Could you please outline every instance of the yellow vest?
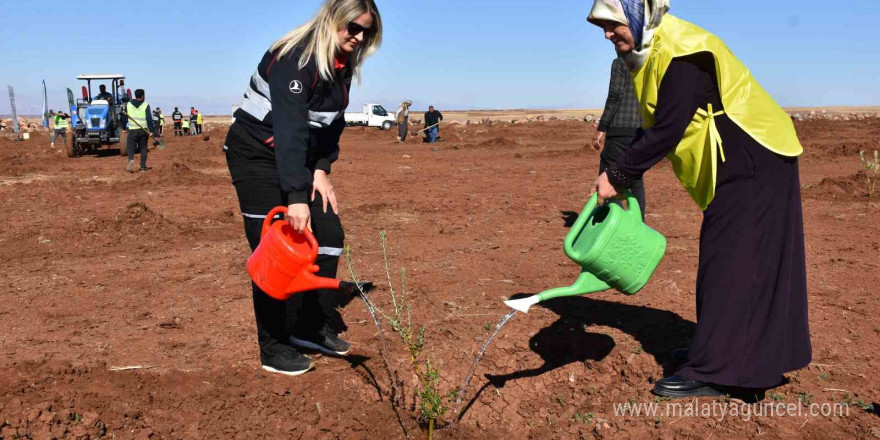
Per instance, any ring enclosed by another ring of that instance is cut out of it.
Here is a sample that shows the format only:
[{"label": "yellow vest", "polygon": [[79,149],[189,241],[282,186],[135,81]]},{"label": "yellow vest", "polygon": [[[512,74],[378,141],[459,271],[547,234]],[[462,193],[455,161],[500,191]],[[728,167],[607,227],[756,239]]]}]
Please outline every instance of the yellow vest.
[{"label": "yellow vest", "polygon": [[130,102],[126,104],[126,110],[129,120],[128,129],[131,130],[139,129],[148,130],[147,117],[146,111],[149,106],[149,104],[145,102],[142,103],[140,107],[136,107]]},{"label": "yellow vest", "polygon": [[198,112],[196,122],[198,124],[202,124],[202,114]]},{"label": "yellow vest", "polygon": [[714,118],[724,113],[738,126],[757,142],[771,151],[784,156],[798,156],[803,152],[791,119],[759,84],[744,65],[738,60],[718,37],[705,30],[667,13],[655,32],[651,50],[645,62],[633,75],[636,94],[639,99],[645,130],[657,123],[654,117],[660,85],[669,65],[673,59],[701,52],[710,52],[714,55],[719,89],[724,110],[718,112],[709,105],[698,110],[677,147],[668,157],[672,163],[676,175],[701,209],[705,210],[714,198],[718,156],[724,162],[723,143],[717,130]]},{"label": "yellow vest", "polygon": [[56,115],[54,118],[55,129],[65,129],[69,126],[66,118],[61,117],[63,116]]},{"label": "yellow vest", "polygon": [[186,129],[190,128],[190,123],[188,119],[184,118],[182,121],[182,128],[186,128]]}]

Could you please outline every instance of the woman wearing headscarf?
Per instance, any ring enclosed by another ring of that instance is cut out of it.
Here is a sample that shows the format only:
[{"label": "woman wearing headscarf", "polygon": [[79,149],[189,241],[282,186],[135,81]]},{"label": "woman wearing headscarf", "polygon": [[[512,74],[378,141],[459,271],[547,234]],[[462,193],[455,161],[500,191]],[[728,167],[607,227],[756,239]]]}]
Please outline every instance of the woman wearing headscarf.
[{"label": "woman wearing headscarf", "polygon": [[692,344],[678,363],[673,375],[657,381],[653,392],[669,397],[715,396],[729,389],[766,389],[781,384],[784,373],[805,367],[812,359],[808,322],[803,226],[797,157],[803,152],[790,118],[761,87],[746,68],[715,35],[667,13],[669,0],[596,0],[587,21],[601,27],[630,68],[643,119],[643,131],[624,155],[592,184],[601,202],[622,193],[665,156],[671,160],[676,175],[703,212],[696,292],[697,324]]},{"label": "woman wearing headscarf", "polygon": [[408,132],[408,125],[409,109],[412,104],[412,101],[408,100],[401,103],[397,110],[396,117],[397,122],[398,126],[398,133],[399,133],[397,138],[400,143],[405,143]]},{"label": "woman wearing headscarf", "polygon": [[[345,126],[344,111],[348,104],[352,76],[359,78],[362,62],[379,48],[382,35],[381,19],[374,0],[326,0],[316,15],[272,44],[250,78],[241,106],[236,111],[223,148],[244,219],[245,232],[251,249],[255,250],[260,241],[262,225],[269,211],[276,206],[287,206],[287,220],[300,234],[310,227],[319,245],[316,275],[335,279],[339,257],[343,251],[344,233],[338,214],[337,199],[329,178],[332,163],[338,158],[340,136]],[[336,296],[333,291],[311,291],[291,296],[286,302],[274,300],[254,284],[252,288],[261,362],[264,370],[293,376],[304,373],[313,367],[312,360],[298,349],[315,350],[339,357],[348,353],[351,347],[330,324],[335,321]]]}]

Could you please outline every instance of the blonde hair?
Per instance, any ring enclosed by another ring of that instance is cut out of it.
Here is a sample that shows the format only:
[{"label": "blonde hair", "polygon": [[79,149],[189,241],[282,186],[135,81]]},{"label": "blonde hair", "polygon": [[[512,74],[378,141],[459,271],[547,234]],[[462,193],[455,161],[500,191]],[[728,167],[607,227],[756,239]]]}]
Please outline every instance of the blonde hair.
[{"label": "blonde hair", "polygon": [[338,49],[338,32],[362,14],[370,13],[373,19],[372,34],[350,55],[349,64],[355,77],[361,82],[360,69],[365,58],[376,52],[381,45],[382,33],[381,17],[373,0],[326,0],[316,15],[309,21],[294,29],[272,44],[269,51],[276,52],[276,58],[281,58],[297,47],[302,47],[302,52],[298,64],[302,70],[314,56],[321,79],[332,81],[334,76],[334,62]]}]

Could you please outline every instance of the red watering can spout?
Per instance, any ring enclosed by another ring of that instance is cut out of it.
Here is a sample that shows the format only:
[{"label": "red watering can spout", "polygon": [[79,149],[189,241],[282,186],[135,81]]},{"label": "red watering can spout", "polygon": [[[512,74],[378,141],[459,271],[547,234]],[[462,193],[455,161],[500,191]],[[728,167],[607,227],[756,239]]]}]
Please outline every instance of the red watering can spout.
[{"label": "red watering can spout", "polygon": [[291,294],[320,289],[339,289],[342,281],[313,275],[320,269],[315,263],[319,246],[312,232],[307,229],[303,235],[293,229],[287,221],[272,222],[276,214],[287,214],[287,207],[280,206],[271,210],[264,221],[260,244],[247,261],[247,271],[256,285],[270,296],[279,300],[286,300]]}]

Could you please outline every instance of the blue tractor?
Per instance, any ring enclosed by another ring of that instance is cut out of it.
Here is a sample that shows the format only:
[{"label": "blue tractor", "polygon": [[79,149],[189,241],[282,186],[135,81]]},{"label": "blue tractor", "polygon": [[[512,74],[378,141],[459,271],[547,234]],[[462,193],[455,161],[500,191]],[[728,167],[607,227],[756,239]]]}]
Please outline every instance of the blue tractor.
[{"label": "blue tractor", "polygon": [[[81,75],[76,79],[86,81],[86,85],[82,86],[82,98],[76,100],[73,121],[73,135],[67,143],[66,148],[68,157],[75,157],[94,152],[109,146],[117,146],[121,155],[126,155],[126,134],[120,120],[124,110],[125,103],[130,100],[130,92],[124,88],[125,75],[113,74]],[[105,81],[110,83],[107,91],[107,84],[101,84],[102,92],[93,96],[92,81]]]}]

